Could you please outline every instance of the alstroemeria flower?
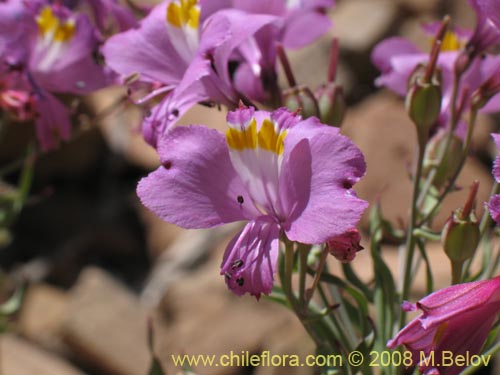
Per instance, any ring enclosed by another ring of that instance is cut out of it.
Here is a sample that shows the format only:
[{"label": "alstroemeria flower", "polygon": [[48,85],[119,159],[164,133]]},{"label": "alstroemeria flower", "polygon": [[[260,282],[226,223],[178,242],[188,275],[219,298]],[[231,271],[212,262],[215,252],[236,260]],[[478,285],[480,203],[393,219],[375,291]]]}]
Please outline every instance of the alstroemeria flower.
[{"label": "alstroemeria flower", "polygon": [[168,93],[162,102],[153,109],[150,117],[145,120],[143,127],[144,136],[149,143],[156,147],[157,141],[184,112],[198,102],[211,101],[230,106],[236,106],[241,96],[234,90],[231,82],[228,63],[232,52],[262,27],[270,22],[274,21],[274,17],[266,15],[246,16],[242,11],[228,10],[218,12],[200,23],[200,18],[203,11],[197,0],[168,0],[155,7],[149,15],[141,22],[140,27],[114,36],[108,40],[103,49],[107,64],[114,70],[125,77],[138,74],[141,82],[161,83],[162,87],[149,95],[148,99],[153,96]]},{"label": "alstroemeria flower", "polygon": [[[391,349],[403,344],[412,353],[414,366],[418,366],[422,374],[439,374],[443,351],[451,352],[454,358],[460,355],[471,355],[479,353],[500,311],[500,276],[492,279],[455,285],[437,291],[425,297],[414,305],[407,303],[403,306],[405,310],[410,311],[418,309],[422,311],[421,315],[412,321],[405,327],[386,345]],[[463,368],[455,363],[451,366],[441,367],[446,375],[457,375]],[[424,360],[434,352],[434,361],[427,361],[427,366]]]},{"label": "alstroemeria flower", "polygon": [[[469,95],[488,79],[500,62],[500,57],[487,55],[478,59],[478,54],[494,44],[500,42],[500,34],[487,25],[485,16],[475,4],[475,0],[471,0],[472,5],[477,14],[478,22],[474,32],[458,28],[447,32],[443,41],[437,63],[442,73],[442,99],[441,112],[449,111],[456,65],[458,59],[463,57],[463,53],[470,50],[472,59],[466,63],[467,69],[461,78],[458,94],[459,99],[466,90]],[[422,51],[407,39],[399,37],[393,37],[380,42],[374,49],[371,57],[374,64],[383,74],[375,81],[378,86],[385,86],[402,96],[406,96],[409,78],[419,64],[427,64],[429,60],[429,53]],[[495,112],[500,110],[500,97],[492,99],[487,107],[483,108],[482,112]],[[424,25],[424,29],[432,38],[437,30],[438,24]]]},{"label": "alstroemeria flower", "polygon": [[251,17],[258,14],[268,14],[276,17],[277,21],[265,26],[256,33],[253,38],[240,45],[233,57],[234,62],[237,63],[233,78],[236,89],[252,100],[264,102],[268,99],[269,91],[273,90],[277,84],[276,64],[277,58],[276,43],[280,43],[286,48],[296,49],[306,46],[325,34],[331,26],[331,21],[325,11],[334,7],[334,0],[301,0],[295,1],[279,0],[275,1],[261,0],[248,1],[244,0],[202,0],[202,18],[207,17],[219,10],[227,8],[234,8],[245,12]]},{"label": "alstroemeria flower", "polygon": [[[494,11],[492,14],[491,10],[484,6],[485,1],[481,0],[469,0],[470,4],[473,8],[477,18],[476,23],[476,27],[473,34],[469,40],[465,51],[472,56],[470,57],[475,57],[482,53],[491,47],[500,44],[500,31],[496,26],[493,19],[495,16]],[[498,7],[497,11],[500,10]],[[500,18],[500,16],[496,15]]]},{"label": "alstroemeria flower", "polygon": [[[30,102],[34,107],[36,132],[41,148],[45,151],[56,147],[60,140],[68,140],[70,133],[69,111],[52,93],[87,94],[106,85],[108,81],[103,69],[94,60],[93,55],[98,45],[97,33],[86,16],[73,13],[68,9],[58,4],[50,5],[48,1],[34,1],[29,3],[17,0],[10,0],[0,6],[0,14],[2,21],[11,26],[14,32],[0,27],[0,45],[3,40],[6,50],[0,48],[1,58],[7,72],[14,71],[20,75],[19,82],[25,82],[23,89],[29,92]],[[15,45],[14,54],[10,49],[10,45]]]},{"label": "alstroemeria flower", "polygon": [[227,119],[229,128],[225,136],[219,132],[202,126],[176,127],[158,146],[162,166],[139,182],[137,192],[143,204],[164,220],[186,228],[208,228],[236,221],[248,221],[245,228],[228,244],[220,273],[225,276],[228,287],[238,295],[249,293],[258,297],[271,292],[278,254],[278,243],[281,232],[291,240],[309,244],[320,244],[343,233],[356,225],[368,203],[357,197],[351,187],[365,174],[365,163],[362,153],[348,138],[339,134],[337,129],[321,124],[315,117],[304,120],[299,116],[284,109],[268,112],[247,108],[228,113]]},{"label": "alstroemeria flower", "polygon": [[[500,194],[492,196],[488,204],[488,208],[491,216],[496,223],[500,226]],[[498,155],[495,160],[493,168],[493,175],[497,183],[500,183],[500,155]],[[500,149],[500,134],[491,134],[498,149]]]}]

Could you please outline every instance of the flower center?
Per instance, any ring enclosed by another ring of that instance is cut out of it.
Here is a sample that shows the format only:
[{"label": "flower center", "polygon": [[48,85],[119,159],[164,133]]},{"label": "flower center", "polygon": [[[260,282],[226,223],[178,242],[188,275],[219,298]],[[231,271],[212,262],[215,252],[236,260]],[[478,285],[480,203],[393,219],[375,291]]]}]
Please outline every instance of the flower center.
[{"label": "flower center", "polygon": [[62,21],[56,16],[54,14],[50,6],[45,6],[42,10],[36,19],[38,26],[40,34],[45,38],[53,40],[59,42],[64,42],[70,40],[74,36],[75,30],[75,24],[74,20],[70,19],[66,21]]},{"label": "flower center", "polygon": [[166,10],[166,25],[170,40],[177,52],[188,65],[191,62],[199,46],[199,21],[201,10],[197,0],[176,0],[170,2]]},{"label": "flower center", "polygon": [[257,124],[255,118],[252,119],[246,129],[240,129],[230,128],[226,134],[226,139],[229,147],[235,150],[241,151],[245,149],[259,149],[270,151],[280,156],[284,150],[284,141],[287,131],[276,131],[275,126],[269,119],[264,119],[264,120],[259,130],[257,132]]},{"label": "flower center", "polygon": [[225,133],[232,163],[246,187],[256,207],[264,214],[280,219],[282,212],[279,196],[279,181],[284,149],[284,141],[288,130],[281,129],[278,124],[267,118],[263,120],[259,127],[254,117],[244,124],[230,124],[230,129]]},{"label": "flower center", "polygon": [[200,8],[197,0],[181,0],[179,1],[174,1],[169,4],[167,10],[167,22],[172,25],[176,27],[181,28],[188,26],[194,29],[198,29],[199,24],[200,12]]},{"label": "flower center", "polygon": [[36,19],[39,31],[39,37],[35,48],[33,61],[36,61],[36,70],[44,72],[50,71],[53,67],[56,61],[64,54],[68,47],[69,42],[73,39],[76,31],[76,25],[74,19],[61,20],[53,11],[50,6],[45,6]]}]

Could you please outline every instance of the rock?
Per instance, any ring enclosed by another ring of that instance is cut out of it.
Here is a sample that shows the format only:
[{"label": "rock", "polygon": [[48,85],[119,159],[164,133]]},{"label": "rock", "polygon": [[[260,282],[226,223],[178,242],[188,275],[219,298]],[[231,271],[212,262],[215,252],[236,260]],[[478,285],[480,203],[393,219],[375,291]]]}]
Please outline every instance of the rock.
[{"label": "rock", "polygon": [[[144,114],[140,107],[133,104],[126,98],[125,88],[111,87],[99,91],[88,97],[88,102],[96,114],[107,113],[97,122],[110,148],[119,154],[123,155],[129,163],[142,167],[147,170],[152,170],[158,167],[159,163],[159,158],[155,149],[145,142],[142,135],[141,128],[142,119]],[[204,124],[210,126],[214,125],[217,128],[225,130],[225,111],[220,111],[215,108],[208,108],[200,105],[196,105],[178,121],[177,125],[200,124]],[[107,111],[122,100],[123,100],[122,104],[112,111],[108,112]]]},{"label": "rock", "polygon": [[83,375],[85,374],[64,360],[11,334],[3,334],[0,338],[0,350],[2,354],[1,368],[0,370],[1,374],[16,375]]},{"label": "rock", "polygon": [[60,352],[64,351],[64,345],[61,339],[61,330],[62,324],[67,312],[67,294],[63,291],[55,287],[44,284],[35,284],[30,286],[24,299],[18,322],[19,331],[26,337],[44,347],[53,350]]},{"label": "rock", "polygon": [[398,0],[399,3],[404,7],[413,12],[420,13],[434,13],[437,11],[439,4],[439,0]]},{"label": "rock", "polygon": [[366,52],[390,30],[396,20],[398,13],[398,4],[392,0],[351,0],[340,2],[333,12],[333,19],[334,25],[332,34],[338,36],[342,48],[359,53]]},{"label": "rock", "polygon": [[147,346],[147,314],[140,306],[136,297],[102,270],[95,268],[86,268],[81,274],[77,283],[70,293],[68,312],[63,328],[63,333],[65,341],[73,352],[76,358],[98,372],[114,375],[129,375],[146,374],[150,363],[150,356]]},{"label": "rock", "polygon": [[162,253],[183,231],[180,227],[166,222],[161,219],[139,202],[137,202],[137,208],[139,216],[144,226],[145,234],[149,253],[152,259],[159,257]]}]

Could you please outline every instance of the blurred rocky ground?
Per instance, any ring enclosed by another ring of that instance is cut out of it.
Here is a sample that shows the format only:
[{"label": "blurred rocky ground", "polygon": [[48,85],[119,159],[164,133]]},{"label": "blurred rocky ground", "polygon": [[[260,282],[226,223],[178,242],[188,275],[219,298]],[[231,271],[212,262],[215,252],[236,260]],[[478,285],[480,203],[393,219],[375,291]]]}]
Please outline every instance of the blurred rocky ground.
[{"label": "blurred rocky ground", "polygon": [[[219,269],[225,245],[238,226],[207,230],[186,231],[161,221],[139,204],[134,191],[137,181],[158,165],[157,155],[141,138],[138,127],[142,113],[129,104],[105,116],[96,127],[91,118],[110,107],[125,94],[123,89],[111,88],[88,97],[85,103],[92,116],[76,119],[85,125],[74,140],[54,152],[37,158],[31,198],[13,228],[13,239],[10,245],[0,251],[0,264],[8,286],[19,280],[30,280],[22,309],[12,320],[8,333],[0,337],[0,373],[7,375],[145,375],[151,358],[147,345],[147,321],[153,321],[156,352],[170,375],[183,370],[173,366],[170,354],[218,354],[270,351],[274,354],[312,354],[313,344],[292,314],[264,298],[258,302],[252,297],[236,297],[227,291]],[[372,203],[379,200],[386,217],[398,227],[404,227],[408,214],[410,191],[408,171],[414,152],[414,130],[404,111],[402,100],[384,90],[377,90],[372,84],[378,73],[369,60],[370,51],[377,42],[390,35],[404,35],[427,49],[430,43],[419,30],[419,24],[449,14],[460,26],[472,26],[475,18],[464,0],[338,0],[332,15],[334,26],[330,34],[304,50],[291,52],[292,65],[300,83],[314,87],[325,80],[332,36],[340,37],[339,81],[344,85],[349,106],[343,129],[364,152],[368,166],[367,176],[356,188],[360,196]],[[487,200],[492,182],[491,163],[494,152],[488,133],[498,128],[491,118],[481,118],[473,146],[477,156],[471,156],[458,182],[466,188],[474,178],[480,180],[479,203]],[[314,374],[314,368],[282,368],[200,367],[198,373],[235,375]],[[6,140],[0,149],[0,163],[19,158],[30,132],[28,127],[17,124],[7,129]],[[183,118],[183,124],[202,123],[223,129],[225,113],[214,108],[197,107]],[[439,244],[431,244],[430,256],[438,287],[449,284],[450,270]],[[463,203],[467,193],[466,189],[450,195],[434,225],[439,229],[451,211]],[[361,252],[353,264],[370,281],[371,265],[367,252]],[[397,275],[397,255],[394,246],[387,245],[383,254]],[[417,294],[425,294],[422,275]],[[367,217],[360,225],[366,237]]]}]

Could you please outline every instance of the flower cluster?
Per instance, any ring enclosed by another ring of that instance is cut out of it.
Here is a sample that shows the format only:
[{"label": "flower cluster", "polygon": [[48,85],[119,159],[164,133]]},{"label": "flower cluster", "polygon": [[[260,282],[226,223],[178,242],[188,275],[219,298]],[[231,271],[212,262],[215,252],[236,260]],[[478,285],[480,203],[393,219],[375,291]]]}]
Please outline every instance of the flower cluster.
[{"label": "flower cluster", "polygon": [[[87,15],[73,11],[59,2],[52,3],[48,1],[40,0],[28,2],[20,0],[10,0],[0,3],[0,17],[2,21],[0,28],[0,107],[15,118],[22,121],[30,119],[35,120],[36,132],[41,149],[45,151],[55,148],[61,140],[68,140],[71,130],[70,119],[70,111],[60,98],[63,94],[84,95],[110,84],[110,74],[97,62],[98,48],[103,37]],[[120,7],[111,0],[90,2],[96,6],[103,6],[114,13]],[[98,23],[104,22],[99,11]]]},{"label": "flower cluster", "polygon": [[[347,104],[342,86],[335,82],[340,42],[334,38],[327,81],[313,91],[297,82],[284,50],[304,47],[324,35],[331,25],[327,11],[334,7],[335,0],[165,0],[150,8],[135,6],[133,12],[115,0],[0,0],[0,111],[13,121],[33,121],[41,151],[50,151],[72,136],[69,100],[116,83],[127,86],[127,99],[143,107],[142,135],[159,156],[159,167],[138,182],[137,194],[142,204],[162,219],[186,229],[215,227],[241,221],[240,231],[228,242],[220,269],[221,278],[235,295],[270,296],[293,309],[322,353],[347,353],[357,350],[365,354],[405,345],[413,359],[402,364],[426,374],[458,375],[462,365],[440,368],[445,350],[456,356],[492,349],[486,342],[500,311],[500,276],[495,276],[500,256],[480,247],[493,233],[493,220],[500,226],[500,155],[494,162],[493,173],[496,183],[482,220],[477,219],[475,207],[479,184],[474,180],[464,207],[456,208],[439,232],[435,230],[437,214],[448,194],[459,189],[456,182],[470,152],[478,112],[500,111],[500,36],[500,6],[498,0],[468,0],[477,22],[473,31],[450,26],[450,18],[423,26],[432,47],[428,53],[402,37],[392,37],[377,44],[370,57],[381,73],[375,83],[406,97],[405,106],[417,133],[415,168],[411,175],[413,191],[408,220],[395,229],[376,203],[368,219],[373,276],[368,283],[351,264],[361,247],[362,231],[356,228],[369,203],[357,196],[353,186],[364,177],[367,167],[361,150],[339,130]],[[195,104],[228,109],[225,133],[203,125],[176,126],[177,121]],[[440,239],[451,264],[451,286],[435,291],[426,242]],[[385,241],[398,245],[402,267],[397,284],[382,252]],[[426,266],[427,296],[411,305],[414,278],[421,264]],[[332,370],[343,373],[368,372],[372,369],[347,365]],[[290,88],[280,87],[277,63],[281,64]],[[474,256],[484,251],[479,272],[472,272]],[[422,314],[407,324],[406,312],[420,310]],[[342,270],[344,277],[332,271],[332,262]],[[500,148],[500,134],[493,134],[494,143]],[[281,285],[274,282],[278,273]]]},{"label": "flower cluster", "polygon": [[[154,8],[137,29],[116,35],[108,40],[103,49],[107,64],[125,78],[150,84],[153,89],[140,103],[162,94],[160,102],[153,107],[142,125],[144,137],[153,147],[158,147],[158,139],[162,138],[182,115],[196,103],[224,105],[234,109],[241,100],[248,104],[254,101],[271,103],[279,95],[276,70],[276,44],[281,43],[284,47],[296,48],[308,44],[323,34],[331,24],[323,10],[333,6],[333,0],[303,0],[295,2],[258,0],[253,2],[221,0],[204,1],[192,0],[173,0],[163,2]],[[314,24],[314,29],[308,26]]]}]

